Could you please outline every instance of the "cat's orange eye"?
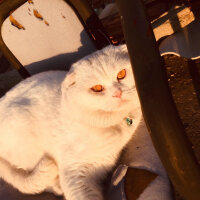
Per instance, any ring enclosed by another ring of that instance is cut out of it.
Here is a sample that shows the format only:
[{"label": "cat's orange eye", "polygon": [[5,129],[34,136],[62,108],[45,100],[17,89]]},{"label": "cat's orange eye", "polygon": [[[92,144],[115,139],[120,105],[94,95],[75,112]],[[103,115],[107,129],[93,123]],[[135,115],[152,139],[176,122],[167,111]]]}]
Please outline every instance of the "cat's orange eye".
[{"label": "cat's orange eye", "polygon": [[124,69],[120,71],[117,75],[117,80],[120,80],[125,78],[126,74],[126,70]]},{"label": "cat's orange eye", "polygon": [[101,85],[96,85],[92,87],[91,90],[95,92],[100,92],[104,90],[103,86]]}]

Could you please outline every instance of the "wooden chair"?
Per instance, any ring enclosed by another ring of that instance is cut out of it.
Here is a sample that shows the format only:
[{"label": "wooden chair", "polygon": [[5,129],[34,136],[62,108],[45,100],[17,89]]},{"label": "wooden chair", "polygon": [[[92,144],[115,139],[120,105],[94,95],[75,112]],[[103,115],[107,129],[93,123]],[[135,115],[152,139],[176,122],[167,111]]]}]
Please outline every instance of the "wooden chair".
[{"label": "wooden chair", "polygon": [[198,19],[197,19],[191,23],[177,32],[169,36],[163,40],[160,44],[159,48],[161,55],[172,54],[194,60],[200,58],[200,40],[199,36],[200,28],[200,20]]},{"label": "wooden chair", "polygon": [[109,40],[106,35],[100,22],[92,9],[91,9],[86,0],[80,2],[73,0],[69,1],[59,0],[35,0],[31,1],[21,0],[4,0],[0,5],[0,24],[1,30],[0,43],[0,47],[2,51],[7,58],[23,77],[26,77],[30,74],[52,69],[69,69],[70,64],[99,48],[109,44]]},{"label": "wooden chair", "polygon": [[[125,37],[131,60],[138,93],[140,98],[143,114],[154,145],[165,168],[173,185],[184,199],[193,200],[198,200],[200,195],[199,189],[200,185],[200,168],[189,143],[186,136],[185,131],[178,113],[169,88],[168,85],[166,73],[162,65],[162,61],[152,28],[147,18],[146,12],[143,5],[140,0],[131,1],[125,0],[124,1],[116,0],[119,6]],[[198,56],[193,51],[193,55]],[[189,39],[185,41],[190,41]]]}]

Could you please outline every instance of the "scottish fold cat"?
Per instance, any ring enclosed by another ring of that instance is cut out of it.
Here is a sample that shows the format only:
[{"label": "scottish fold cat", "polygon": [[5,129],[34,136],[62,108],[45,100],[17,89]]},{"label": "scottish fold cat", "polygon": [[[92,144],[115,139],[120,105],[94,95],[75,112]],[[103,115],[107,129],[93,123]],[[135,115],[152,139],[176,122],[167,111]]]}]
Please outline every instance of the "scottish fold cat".
[{"label": "scottish fold cat", "polygon": [[39,193],[43,191],[51,191],[57,194],[62,195],[67,199],[72,200],[103,200],[103,194],[100,183],[115,164],[121,151],[133,135],[139,124],[144,123],[143,120],[139,101],[133,77],[127,50],[125,44],[117,47],[109,46],[88,56],[73,64],[69,72],[59,71],[54,71],[44,72],[33,76],[21,82],[0,99],[0,177],[24,193]]}]

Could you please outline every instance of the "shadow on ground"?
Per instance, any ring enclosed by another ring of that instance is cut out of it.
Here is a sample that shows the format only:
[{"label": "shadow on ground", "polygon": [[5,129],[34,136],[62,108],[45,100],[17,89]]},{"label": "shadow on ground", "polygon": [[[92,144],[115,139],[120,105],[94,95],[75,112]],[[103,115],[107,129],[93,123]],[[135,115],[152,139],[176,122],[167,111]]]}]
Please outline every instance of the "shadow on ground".
[{"label": "shadow on ground", "polygon": [[10,186],[11,185],[6,184],[4,181],[0,180],[0,200],[63,200],[63,197],[58,197],[52,194],[48,193],[44,193],[36,195],[26,195],[22,194],[18,191]]}]

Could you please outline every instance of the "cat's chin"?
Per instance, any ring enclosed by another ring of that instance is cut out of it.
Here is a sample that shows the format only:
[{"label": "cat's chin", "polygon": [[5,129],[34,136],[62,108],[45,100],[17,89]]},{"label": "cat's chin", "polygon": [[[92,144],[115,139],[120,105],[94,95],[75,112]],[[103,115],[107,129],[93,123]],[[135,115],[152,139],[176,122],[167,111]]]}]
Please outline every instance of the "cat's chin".
[{"label": "cat's chin", "polygon": [[117,125],[118,124],[126,117],[131,110],[127,106],[126,109],[119,109],[112,111],[104,110],[100,109],[96,111],[87,112],[87,115],[85,115],[84,120],[88,125],[96,127],[105,128]]},{"label": "cat's chin", "polygon": [[[63,98],[62,101],[63,106],[61,106],[62,108],[61,112],[65,115],[70,115],[70,118],[86,125],[95,127],[104,128],[117,125],[121,121],[133,110],[138,110],[139,106],[139,104],[135,102],[126,99],[116,104],[106,108],[100,108],[92,109],[94,108],[89,108],[78,103],[80,102],[71,101],[73,99]],[[68,117],[63,116],[63,119],[66,119]]]},{"label": "cat's chin", "polygon": [[134,110],[135,111],[134,116],[136,112],[139,116],[141,114],[141,110],[139,104],[134,104],[133,101],[132,101],[124,100],[126,101],[121,101],[121,102],[116,109],[110,110],[104,110],[100,109],[97,111],[95,111],[91,112],[91,115],[88,113],[87,117],[89,117],[89,121],[88,122],[93,126],[104,128],[117,125],[119,123],[126,117]]},{"label": "cat's chin", "polygon": [[92,112],[91,115],[87,115],[88,119],[88,123],[92,126],[103,128],[114,126],[121,122],[123,119],[128,113],[128,110],[127,112],[125,111],[109,111],[97,110],[99,111]]},{"label": "cat's chin", "polygon": [[115,113],[120,112],[126,109],[128,109],[128,107],[131,107],[127,105],[127,101],[121,101],[116,105],[108,108],[104,108],[98,109],[103,112],[108,112],[109,113],[110,112]]},{"label": "cat's chin", "polygon": [[65,106],[61,111],[61,112],[63,116],[62,118],[65,119],[68,117],[66,115],[70,116],[71,120],[77,121],[81,124],[84,124],[88,126],[96,127],[101,128],[105,128],[116,125],[122,121],[125,116],[126,118],[126,116],[130,110],[126,109],[127,110],[108,111],[102,110],[103,109],[95,110],[96,111],[92,110],[86,109],[82,107],[76,106],[71,106],[67,108]]}]

